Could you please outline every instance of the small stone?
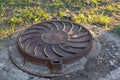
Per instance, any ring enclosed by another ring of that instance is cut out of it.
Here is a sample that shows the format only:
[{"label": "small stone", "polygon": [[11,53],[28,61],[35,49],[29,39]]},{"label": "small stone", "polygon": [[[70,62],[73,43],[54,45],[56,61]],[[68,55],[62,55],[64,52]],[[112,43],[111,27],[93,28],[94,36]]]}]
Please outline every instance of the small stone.
[{"label": "small stone", "polygon": [[96,72],[95,75],[98,75]]},{"label": "small stone", "polygon": [[66,9],[67,14],[69,11],[70,13],[69,9]]},{"label": "small stone", "polygon": [[113,62],[115,63],[116,61],[114,58]]},{"label": "small stone", "polygon": [[101,60],[102,60],[104,59],[100,56],[97,57]]},{"label": "small stone", "polygon": [[120,55],[117,51],[114,55],[116,56]]},{"label": "small stone", "polygon": [[90,5],[90,2],[88,1],[85,2],[87,3],[85,4]]},{"label": "small stone", "polygon": [[114,45],[110,46],[113,48],[114,48]]},{"label": "small stone", "polygon": [[69,75],[64,76],[67,77],[69,77]]},{"label": "small stone", "polygon": [[9,51],[12,51],[12,47],[10,45],[9,47]]},{"label": "small stone", "polygon": [[109,62],[112,67],[114,64],[114,63],[111,59]]}]

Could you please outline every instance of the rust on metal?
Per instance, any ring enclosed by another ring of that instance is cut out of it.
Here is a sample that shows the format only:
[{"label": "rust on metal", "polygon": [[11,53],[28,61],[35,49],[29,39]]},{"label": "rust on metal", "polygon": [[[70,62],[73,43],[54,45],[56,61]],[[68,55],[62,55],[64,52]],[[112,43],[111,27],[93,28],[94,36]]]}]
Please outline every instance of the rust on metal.
[{"label": "rust on metal", "polygon": [[[91,50],[93,43],[92,44],[93,40],[91,33],[83,26],[77,23],[69,21],[60,20],[56,19],[51,19],[53,20],[41,22],[32,26],[29,27],[21,33],[21,34],[18,41],[18,47],[20,51],[20,52],[24,57],[26,59],[32,62],[41,64],[46,66],[50,68],[51,74],[55,74],[55,76],[62,74],[62,65],[64,64],[68,64],[72,63],[77,60],[78,60],[84,56],[86,56]],[[25,72],[32,73],[28,71],[27,71]]]}]

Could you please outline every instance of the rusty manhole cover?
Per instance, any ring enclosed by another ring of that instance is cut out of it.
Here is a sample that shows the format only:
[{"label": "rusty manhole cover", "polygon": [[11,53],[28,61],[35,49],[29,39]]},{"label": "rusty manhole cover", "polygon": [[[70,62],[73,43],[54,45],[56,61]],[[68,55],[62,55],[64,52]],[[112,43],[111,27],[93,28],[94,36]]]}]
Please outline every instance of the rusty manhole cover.
[{"label": "rusty manhole cover", "polygon": [[[93,44],[92,41],[93,41],[91,33],[83,26],[79,24],[73,22],[60,20],[56,19],[52,19],[52,20],[39,23],[32,26],[23,31],[20,36],[18,41],[18,45],[20,52],[25,59],[33,63],[33,64],[37,64],[36,63],[40,65],[47,66],[50,70],[50,74],[44,75],[40,74],[42,73],[37,73],[31,72],[28,70],[24,69],[21,67],[20,67],[22,70],[31,74],[46,77],[51,77],[60,76],[65,73],[62,72],[62,65],[65,64],[69,64],[74,62],[78,60],[89,53],[91,50]],[[19,67],[19,66],[13,59],[12,61]]]}]

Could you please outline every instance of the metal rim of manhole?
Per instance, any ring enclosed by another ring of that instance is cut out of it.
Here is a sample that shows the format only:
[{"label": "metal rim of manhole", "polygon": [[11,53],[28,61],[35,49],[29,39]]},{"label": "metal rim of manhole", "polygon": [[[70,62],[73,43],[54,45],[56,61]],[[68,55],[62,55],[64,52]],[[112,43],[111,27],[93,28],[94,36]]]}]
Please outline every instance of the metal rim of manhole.
[{"label": "metal rim of manhole", "polygon": [[15,64],[15,65],[24,71],[31,74],[39,76],[48,77],[54,77],[62,75],[66,73],[62,73],[62,65],[65,64],[69,64],[81,59],[82,57],[87,55],[91,51],[93,43],[93,39],[91,34],[88,29],[87,30],[84,26],[74,22],[70,21],[60,20],[55,18],[51,19],[52,20],[41,22],[39,23],[29,27],[23,31],[19,37],[18,42],[18,48],[19,50],[21,55],[27,60],[31,62],[46,66],[50,69],[51,73],[51,74],[46,75],[39,73],[29,72],[29,70],[22,69],[22,67],[19,67],[19,65],[13,60],[12,60]]}]

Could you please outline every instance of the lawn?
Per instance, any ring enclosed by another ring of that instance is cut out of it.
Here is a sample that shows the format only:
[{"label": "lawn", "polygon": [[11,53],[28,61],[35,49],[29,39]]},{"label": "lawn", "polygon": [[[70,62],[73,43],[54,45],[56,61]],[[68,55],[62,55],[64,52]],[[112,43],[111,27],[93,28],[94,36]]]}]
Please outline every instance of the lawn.
[{"label": "lawn", "polygon": [[[115,31],[119,36],[120,34],[120,13],[120,0],[0,0],[0,39],[2,39],[13,33],[16,29],[17,27],[24,26],[28,26],[37,23],[41,21],[48,20],[54,17],[56,17],[63,20],[69,20],[74,21],[80,23],[96,25],[98,27],[106,27],[111,28],[116,27],[115,30]],[[118,25],[116,26],[113,25]]]}]

